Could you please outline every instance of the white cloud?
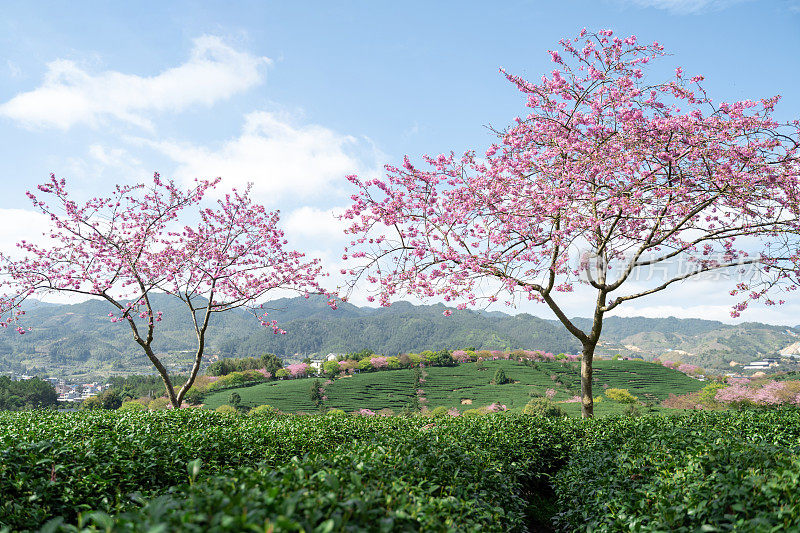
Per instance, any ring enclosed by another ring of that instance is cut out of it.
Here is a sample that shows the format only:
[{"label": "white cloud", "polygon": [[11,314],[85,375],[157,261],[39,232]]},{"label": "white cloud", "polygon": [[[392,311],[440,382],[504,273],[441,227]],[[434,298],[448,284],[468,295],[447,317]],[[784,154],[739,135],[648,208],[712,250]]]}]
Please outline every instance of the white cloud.
[{"label": "white cloud", "polygon": [[283,225],[290,242],[294,241],[293,237],[308,239],[319,239],[340,241],[344,243],[347,239],[344,230],[348,225],[347,221],[339,220],[335,214],[343,212],[346,208],[340,208],[324,210],[308,206],[304,206],[293,211],[287,216]]},{"label": "white cloud", "polygon": [[[72,194],[78,198],[91,197],[99,194],[104,195],[110,193],[112,183],[140,182],[152,176],[153,169],[146,167],[142,160],[125,149],[96,143],[89,146],[85,155],[69,157],[64,160],[56,173],[58,177],[65,177],[70,184]],[[98,190],[98,184],[106,183]]]},{"label": "white cloud", "polygon": [[103,165],[117,167],[134,166],[138,166],[142,164],[139,160],[131,156],[126,150],[119,148],[110,148],[97,144],[89,145],[89,155],[98,162]]},{"label": "white cloud", "polygon": [[50,229],[50,221],[48,217],[40,213],[24,209],[0,209],[0,220],[4,220],[4,224],[0,225],[0,253],[10,257],[18,257],[24,254],[16,247],[17,243],[23,240],[41,245],[50,240],[43,235]]},{"label": "white cloud", "polygon": [[278,200],[305,200],[311,197],[325,197],[336,191],[337,186],[345,184],[344,177],[349,174],[361,174],[374,172],[383,155],[369,143],[318,125],[293,126],[287,118],[270,112],[258,111],[246,115],[242,135],[225,142],[217,149],[175,141],[150,141],[142,138],[138,141],[154,148],[176,162],[178,166],[171,176],[188,183],[196,178],[222,177],[224,188],[241,187],[248,182],[253,182],[255,192],[264,204],[274,204]]},{"label": "white cloud", "polygon": [[49,63],[43,84],[34,90],[19,94],[0,106],[0,113],[28,127],[57,128],[65,130],[79,123],[95,126],[111,118],[146,128],[152,127],[147,114],[153,112],[177,112],[197,104],[210,105],[247,89],[261,82],[263,77],[261,66],[269,62],[268,58],[255,56],[233,49],[216,36],[203,36],[193,41],[194,46],[187,62],[151,77],[145,77],[113,71],[91,74],[72,61],[59,59]]},{"label": "white cloud", "polygon": [[699,13],[701,12],[722,10],[737,4],[750,1],[751,0],[622,0],[644,7],[652,7],[658,9],[662,9],[673,13],[682,15]]}]

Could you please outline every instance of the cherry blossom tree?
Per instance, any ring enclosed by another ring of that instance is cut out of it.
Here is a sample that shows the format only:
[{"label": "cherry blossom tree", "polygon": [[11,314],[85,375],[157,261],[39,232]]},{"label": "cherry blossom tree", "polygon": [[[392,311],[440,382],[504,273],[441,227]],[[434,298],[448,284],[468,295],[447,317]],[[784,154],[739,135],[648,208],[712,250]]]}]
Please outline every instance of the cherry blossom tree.
[{"label": "cherry blossom tree", "polygon": [[[205,349],[207,332],[214,314],[241,308],[251,310],[262,326],[270,328],[277,334],[286,333],[262,311],[259,302],[267,293],[276,289],[290,289],[304,294],[324,292],[318,283],[321,271],[318,261],[306,259],[302,253],[285,249],[287,242],[278,226],[279,214],[253,202],[247,190],[228,193],[212,207],[204,207],[204,195],[220,181],[197,181],[193,187],[184,190],[156,174],[150,185],[117,186],[111,196],[94,198],[82,204],[71,199],[65,180],[53,176],[34,193],[27,193],[35,207],[50,218],[51,226],[46,245],[23,241],[17,245],[24,252],[21,259],[3,256],[0,271],[5,296],[0,301],[0,309],[5,315],[4,326],[15,325],[20,333],[24,333],[22,303],[27,297],[56,292],[103,298],[111,305],[109,320],[128,324],[133,337],[163,379],[167,395],[173,407],[179,407],[197,375]],[[152,305],[153,293],[165,293],[182,301],[186,307],[188,324],[196,333],[197,345],[189,378],[177,388],[153,346],[162,313]]]},{"label": "cherry blossom tree", "polygon": [[[703,76],[686,77],[680,67],[664,81],[649,81],[645,74],[651,62],[666,54],[658,43],[643,45],[634,37],[619,39],[608,30],[589,35],[584,30],[577,38],[560,41],[562,51],[549,51],[556,69],[536,83],[501,71],[526,98],[527,114],[496,134],[498,139],[480,158],[475,152],[425,157],[425,167],[415,166],[407,156],[401,166],[386,166],[386,179],[347,178],[359,189],[343,218],[353,221],[348,231],[355,237],[345,254],[351,287],[365,280],[382,306],[401,293],[458,303],[458,308],[500,300],[514,306],[522,299],[544,303],[582,344],[581,387],[582,416],[593,416],[592,385],[593,358],[606,315],[623,303],[665,290],[679,282],[713,272],[740,277],[743,267],[763,266],[769,258],[761,244],[796,227],[797,215],[789,200],[796,197],[798,124],[780,124],[772,117],[779,98],[714,104],[702,86]],[[592,293],[591,328],[583,331],[564,311],[565,295],[579,285]]]}]

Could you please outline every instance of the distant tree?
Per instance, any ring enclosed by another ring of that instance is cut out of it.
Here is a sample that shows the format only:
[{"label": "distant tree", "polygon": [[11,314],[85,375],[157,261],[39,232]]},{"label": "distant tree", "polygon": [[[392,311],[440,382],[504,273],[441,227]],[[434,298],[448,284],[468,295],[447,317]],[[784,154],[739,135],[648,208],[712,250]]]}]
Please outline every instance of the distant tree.
[{"label": "distant tree", "polygon": [[211,376],[222,376],[227,375],[233,372],[240,372],[250,370],[256,370],[263,367],[263,363],[261,358],[251,357],[245,358],[227,358],[221,359],[213,363],[206,368],[205,374]]},{"label": "distant tree", "polygon": [[[387,166],[387,180],[348,178],[359,190],[344,217],[353,221],[348,231],[355,236],[344,256],[356,262],[347,270],[353,286],[364,278],[376,292],[374,298],[384,306],[403,293],[457,302],[459,308],[502,299],[512,305],[522,299],[544,303],[582,346],[581,381],[582,417],[593,416],[593,358],[607,314],[623,303],[666,290],[678,282],[713,272],[737,275],[745,265],[765,269],[772,264],[771,238],[797,228],[797,182],[800,135],[797,123],[781,125],[772,117],[778,98],[714,104],[702,86],[702,76],[686,78],[680,68],[664,81],[645,79],[646,66],[666,53],[659,44],[638,44],[636,37],[618,38],[606,30],[560,41],[564,52],[550,51],[556,70],[536,82],[503,73],[525,97],[528,113],[514,121],[483,154],[425,156],[426,168],[415,166],[407,156],[400,167]],[[590,327],[581,329],[566,313],[561,293],[571,292],[578,283],[591,292]],[[755,252],[752,242],[764,244]]]},{"label": "distant tree", "polygon": [[82,401],[80,405],[80,410],[89,410],[102,409],[102,405],[97,395],[91,396]]},{"label": "distant tree", "polygon": [[427,364],[434,366],[454,366],[458,363],[452,358],[451,352],[448,350],[440,350],[427,355],[425,359]]},{"label": "distant tree", "polygon": [[283,363],[280,358],[276,355],[272,353],[266,353],[261,356],[262,365],[265,369],[273,375],[275,375],[277,371],[283,367]]},{"label": "distant tree", "polygon": [[50,382],[38,378],[34,378],[26,380],[14,381],[5,375],[0,378],[0,409],[11,410],[29,409],[53,407],[58,405],[58,397],[55,389]]},{"label": "distant tree", "polygon": [[[249,187],[243,192],[234,191],[218,201],[215,208],[200,207],[204,195],[220,181],[199,181],[194,187],[184,190],[156,174],[151,185],[117,186],[111,196],[94,198],[81,205],[70,198],[65,181],[52,175],[49,181],[39,186],[40,193],[27,193],[35,207],[51,220],[50,245],[42,246],[23,240],[19,247],[28,255],[20,260],[2,256],[2,286],[5,294],[0,301],[0,310],[6,317],[4,324],[16,324],[18,332],[23,333],[21,303],[29,296],[53,292],[99,297],[110,303],[110,321],[128,323],[133,338],[156,369],[162,380],[171,405],[178,408],[197,376],[206,346],[206,334],[214,314],[244,307],[250,309],[262,325],[278,333],[285,333],[262,313],[257,302],[274,289],[290,289],[305,294],[322,292],[317,282],[320,272],[318,261],[305,259],[301,253],[284,249],[287,242],[278,226],[279,214],[252,202]],[[152,293],[165,293],[185,303],[189,325],[197,338],[191,371],[185,383],[178,389],[152,346],[163,313],[152,306]],[[180,227],[184,216],[195,225]]]},{"label": "distant tree", "polygon": [[329,378],[333,377],[340,372],[340,368],[339,362],[335,361],[325,361],[322,366],[322,370],[324,375]]},{"label": "distant tree", "polygon": [[184,399],[188,404],[193,405],[199,405],[203,400],[203,393],[196,388],[197,387],[193,387],[189,389],[184,397]]},{"label": "distant tree", "polygon": [[240,394],[236,392],[231,392],[228,402],[230,405],[238,409],[240,407],[242,400]]},{"label": "distant tree", "polygon": [[627,404],[632,404],[637,402],[638,398],[630,393],[628,389],[613,388],[609,388],[604,391],[604,393],[607,397],[615,402]]},{"label": "distant tree", "polygon": [[557,404],[551,400],[545,397],[537,397],[530,400],[523,409],[523,413],[529,415],[545,417],[562,417],[566,415]]},{"label": "distant tree", "polygon": [[111,410],[115,410],[120,408],[122,404],[122,400],[117,390],[112,388],[108,388],[97,396],[99,402],[102,409]]},{"label": "distant tree", "polygon": [[501,385],[509,383],[510,381],[501,367],[496,372],[492,381],[495,385]]},{"label": "distant tree", "polygon": [[323,395],[321,391],[322,386],[320,380],[314,380],[310,388],[309,392],[311,400],[317,408],[321,408],[323,400]]}]

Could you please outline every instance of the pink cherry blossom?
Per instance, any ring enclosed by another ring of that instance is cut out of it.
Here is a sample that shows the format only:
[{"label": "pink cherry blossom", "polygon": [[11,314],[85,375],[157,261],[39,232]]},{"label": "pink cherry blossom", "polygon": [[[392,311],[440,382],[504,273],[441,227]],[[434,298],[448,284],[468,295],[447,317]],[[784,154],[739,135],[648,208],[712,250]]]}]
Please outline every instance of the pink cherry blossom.
[{"label": "pink cherry blossom", "polygon": [[[0,300],[0,311],[6,316],[3,325],[21,321],[20,304],[29,296],[52,291],[103,298],[113,310],[109,315],[110,321],[127,323],[136,342],[161,376],[171,405],[178,407],[197,376],[204,353],[207,331],[215,314],[239,308],[250,309],[261,325],[281,334],[285,332],[260,309],[260,301],[271,291],[278,289],[294,290],[302,294],[323,292],[318,283],[321,271],[318,261],[306,259],[303,254],[288,249],[283,233],[278,227],[279,215],[251,201],[249,186],[243,191],[233,190],[211,205],[204,204],[204,195],[219,183],[220,179],[196,181],[193,186],[183,189],[155,174],[151,185],[117,185],[109,197],[95,197],[82,204],[71,198],[65,180],[52,176],[34,192],[27,193],[34,206],[50,219],[49,243],[41,246],[22,240],[17,247],[26,255],[20,260],[0,255],[0,271],[4,295]],[[177,390],[153,346],[162,312],[153,308],[152,296],[157,293],[171,296],[185,304],[187,326],[198,340],[189,379]]]},{"label": "pink cherry blossom", "polygon": [[[523,299],[544,303],[582,345],[582,415],[593,416],[591,366],[606,314],[628,301],[666,290],[681,281],[710,272],[736,272],[743,267],[765,268],[778,262],[769,238],[798,230],[798,159],[800,122],[780,124],[772,116],[778,97],[715,105],[701,84],[702,76],[686,76],[681,69],[658,80],[664,69],[648,74],[649,65],[667,55],[659,43],[642,44],[633,36],[617,39],[609,29],[560,41],[560,51],[551,51],[554,69],[536,82],[500,71],[521,92],[527,112],[496,132],[496,139],[486,150],[423,156],[421,165],[406,156],[400,164],[385,166],[386,177],[363,180],[349,175],[356,192],[343,218],[350,221],[349,269],[351,287],[364,281],[383,307],[403,295],[440,299],[459,308],[498,301],[513,305]],[[591,326],[584,331],[565,314],[562,295],[580,284],[595,292],[590,305]],[[737,286],[733,292],[746,298],[731,311],[736,315],[771,288],[769,280],[759,287]],[[755,252],[740,242],[756,236],[765,245]],[[779,253],[794,258],[800,273],[800,246]],[[655,271],[658,277],[645,286],[635,280]]]},{"label": "pink cherry blossom", "polygon": [[298,377],[306,375],[309,368],[309,365],[305,363],[298,363],[296,364],[291,364],[286,366],[286,370],[290,373],[292,377]]}]

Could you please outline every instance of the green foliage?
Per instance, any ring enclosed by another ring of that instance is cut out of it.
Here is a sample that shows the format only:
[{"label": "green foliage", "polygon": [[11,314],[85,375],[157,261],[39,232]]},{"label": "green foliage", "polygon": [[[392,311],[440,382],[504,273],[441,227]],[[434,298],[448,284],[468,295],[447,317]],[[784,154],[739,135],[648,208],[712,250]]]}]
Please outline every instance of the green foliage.
[{"label": "green foliage", "polygon": [[228,404],[234,407],[234,408],[238,408],[240,405],[242,400],[240,395],[236,392],[235,391],[230,393],[229,397]]},{"label": "green foliage", "polygon": [[168,399],[164,397],[158,397],[160,398],[155,398],[148,403],[148,409],[151,411],[162,411],[167,409],[167,407],[170,403]]},{"label": "green foliage", "polygon": [[346,354],[345,359],[353,360],[357,360],[368,359],[376,354],[372,349],[366,349],[359,352],[353,352]]},{"label": "green foliage", "polygon": [[233,406],[229,404],[225,404],[227,405],[222,405],[218,407],[215,411],[218,413],[225,414],[237,414],[238,410]]},{"label": "green foliage", "polygon": [[275,373],[275,377],[280,379],[284,379],[289,378],[290,374],[288,370],[284,368],[279,368]]},{"label": "green foliage", "polygon": [[147,407],[142,402],[135,400],[130,400],[121,403],[119,410],[123,412],[128,411],[146,411]]},{"label": "green foliage", "polygon": [[273,375],[280,369],[283,367],[283,363],[281,359],[276,355],[272,353],[266,353],[261,356],[261,365],[265,370]]},{"label": "green foliage", "polygon": [[197,388],[193,386],[186,393],[184,397],[184,401],[190,405],[198,405],[202,403],[204,397],[204,393]]},{"label": "green foliage", "polygon": [[322,407],[323,399],[322,401],[323,395],[321,389],[322,386],[320,381],[315,379],[312,383],[309,392],[309,396],[312,403],[318,408]]},{"label": "green foliage", "polygon": [[240,372],[250,370],[256,370],[264,367],[264,362],[262,358],[254,357],[248,357],[246,358],[223,358],[213,363],[206,368],[205,374],[211,376],[224,376],[234,372]]},{"label": "green foliage", "polygon": [[504,385],[510,383],[510,379],[506,375],[503,368],[498,368],[493,378],[492,383],[496,385]]},{"label": "green foliage", "polygon": [[80,407],[81,410],[90,410],[103,409],[98,396],[95,395],[87,398],[81,402]]},{"label": "green foliage", "polygon": [[49,382],[36,378],[26,380],[14,381],[6,376],[0,376],[0,410],[13,410],[42,408],[54,406],[58,405],[57,394],[54,388]]},{"label": "green foliage", "polygon": [[208,386],[208,391],[213,391],[237,387],[248,384],[263,382],[269,380],[261,373],[254,370],[248,370],[244,371],[235,371],[221,377]]},{"label": "green foliage", "polygon": [[[558,529],[586,531],[791,531],[800,529],[800,458],[800,411],[792,409],[736,412],[693,412],[683,416],[612,417],[592,420],[502,414],[428,418],[324,416],[228,416],[204,410],[186,409],[156,412],[88,411],[69,413],[37,411],[0,414],[0,523],[12,530],[36,530],[54,516],[65,532],[80,527],[128,531],[214,530],[231,531],[274,529],[337,530],[443,530],[488,531],[541,530],[525,511],[548,507],[548,480],[553,479]],[[127,496],[138,491],[140,505]]]},{"label": "green foliage", "polygon": [[322,365],[322,370],[324,375],[328,377],[333,377],[338,374],[340,370],[340,366],[338,361],[324,361]]},{"label": "green foliage", "polygon": [[563,529],[589,531],[787,531],[800,529],[800,501],[793,495],[800,483],[800,446],[800,413],[796,410],[771,410],[758,412],[693,412],[681,417],[642,416],[637,418],[609,418],[588,423],[583,437],[577,440],[569,461],[554,479],[560,510],[557,522]]},{"label": "green foliage", "polygon": [[614,401],[625,404],[632,404],[637,402],[638,398],[630,393],[627,389],[615,388],[607,388],[604,393],[608,398]]},{"label": "green foliage", "polygon": [[434,417],[448,416],[448,408],[445,406],[438,406],[431,410],[430,415]]},{"label": "green foliage", "polygon": [[260,405],[250,410],[248,414],[252,416],[264,416],[268,415],[271,416],[279,414],[279,411],[275,408],[269,405],[263,404],[265,405]]},{"label": "green foliage", "polygon": [[[38,529],[46,519],[60,516],[68,524],[78,524],[78,513],[84,512],[84,523],[102,527],[91,516],[110,521],[111,530],[148,530],[158,523],[168,524],[166,530],[191,530],[182,524],[198,524],[196,530],[244,530],[251,519],[263,527],[266,519],[277,525],[281,515],[300,522],[310,532],[332,518],[344,530],[372,529],[387,520],[388,529],[440,530],[443,524],[455,530],[519,530],[525,517],[522,495],[533,479],[545,478],[564,460],[574,427],[512,416],[486,416],[475,420],[445,417],[430,426],[430,418],[322,416],[298,417],[231,416],[202,410],[184,409],[162,412],[126,413],[102,411],[70,413],[31,413],[26,417],[0,414],[0,523],[15,529]],[[147,501],[142,509],[127,495],[139,491],[138,501]],[[203,466],[190,470],[192,484],[186,485],[188,464]],[[89,515],[90,509],[110,516]],[[297,513],[287,512],[295,504]]]},{"label": "green foliage", "polygon": [[[522,410],[529,400],[531,389],[542,393],[551,387],[557,391],[554,401],[561,401],[576,395],[580,389],[578,363],[539,362],[535,367],[514,360],[486,360],[485,371],[478,370],[478,363],[464,363],[451,367],[425,367],[425,382],[418,385],[414,375],[420,368],[373,372],[362,372],[349,377],[342,377],[325,386],[325,407],[341,409],[348,413],[365,407],[375,412],[388,408],[399,414],[407,407],[412,411],[418,411],[416,389],[423,389],[429,410],[441,406],[463,409],[462,400],[471,400],[474,405],[505,404],[510,409]],[[705,384],[675,370],[649,363],[625,361],[597,361],[595,369],[595,386],[599,392],[606,385],[617,388],[628,388],[639,397],[660,403],[670,392],[697,391]],[[264,403],[272,405],[286,413],[313,412],[318,408],[309,398],[309,388],[313,379],[276,380],[235,389],[242,397],[243,406],[251,408]],[[212,409],[227,402],[229,392],[212,392],[205,396],[203,403]],[[622,413],[621,403],[607,401],[596,406],[596,416]],[[513,376],[515,382],[502,385],[491,385],[489,380],[501,367],[507,376]],[[571,416],[579,415],[580,404],[561,404],[563,410]],[[550,375],[556,375],[564,385],[553,382]]]},{"label": "green foliage", "polygon": [[114,388],[109,388],[100,393],[97,397],[100,404],[101,408],[109,410],[114,410],[120,408],[122,404],[122,400],[119,393]]},{"label": "green foliage", "polygon": [[[162,395],[165,390],[163,380],[160,375],[132,375],[130,376],[113,376],[107,379],[112,388],[118,391],[121,399],[126,400],[147,397],[151,398]],[[173,383],[180,384],[186,381],[189,375],[172,375]]]},{"label": "green foliage", "polygon": [[727,384],[714,382],[715,383],[710,383],[701,389],[698,396],[699,401],[705,406],[712,407],[719,405],[715,398],[717,392],[722,389],[726,388]]},{"label": "green foliage", "polygon": [[438,350],[440,351],[433,352],[425,351],[424,360],[427,365],[443,367],[454,366],[457,364],[453,359],[450,350]]},{"label": "green foliage", "polygon": [[542,397],[535,397],[528,402],[523,410],[523,414],[544,417],[563,417],[565,414],[558,405],[548,398]]}]

